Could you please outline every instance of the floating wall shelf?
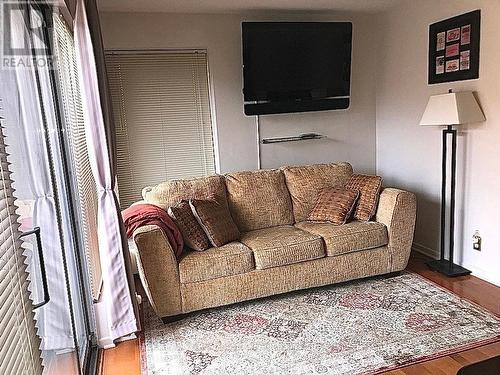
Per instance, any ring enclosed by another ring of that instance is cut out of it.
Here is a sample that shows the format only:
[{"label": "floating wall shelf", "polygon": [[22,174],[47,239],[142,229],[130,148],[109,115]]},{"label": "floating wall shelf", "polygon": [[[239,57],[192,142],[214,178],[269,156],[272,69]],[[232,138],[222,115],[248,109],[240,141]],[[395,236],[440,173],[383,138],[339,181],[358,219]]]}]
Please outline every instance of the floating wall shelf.
[{"label": "floating wall shelf", "polygon": [[292,142],[310,140],[314,140],[326,138],[326,136],[320,134],[314,133],[308,133],[304,134],[301,134],[297,136],[280,137],[266,138],[262,139],[262,144],[282,143],[287,142]]}]

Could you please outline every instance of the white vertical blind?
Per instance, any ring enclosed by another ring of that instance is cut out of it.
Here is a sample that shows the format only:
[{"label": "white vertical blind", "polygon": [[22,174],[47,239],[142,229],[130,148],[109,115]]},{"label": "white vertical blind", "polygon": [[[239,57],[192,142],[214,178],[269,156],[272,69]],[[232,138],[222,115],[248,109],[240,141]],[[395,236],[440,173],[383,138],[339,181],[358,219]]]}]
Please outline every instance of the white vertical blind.
[{"label": "white vertical blind", "polygon": [[2,128],[0,127],[0,272],[0,374],[10,375],[25,374],[30,375],[41,374],[42,370],[40,355],[40,341],[36,334],[32,304],[28,287],[29,282],[26,270],[25,258],[21,244],[18,220],[15,210],[12,184]]},{"label": "white vertical blind", "polygon": [[141,199],[141,190],[146,186],[153,185],[171,179],[208,175],[215,173],[215,163],[206,51],[184,51],[180,52],[109,52],[106,56],[106,61],[116,132],[118,188],[122,209],[134,202]]},{"label": "white vertical blind", "polygon": [[94,299],[98,299],[99,292],[102,279],[99,252],[97,231],[97,187],[92,172],[89,160],[85,132],[85,127],[80,89],[79,84],[73,36],[70,30],[62,16],[55,16],[54,21],[56,41],[55,46],[55,52],[57,59],[57,69],[59,89],[63,112],[63,125],[65,129],[71,153],[73,170],[75,171],[74,181],[78,195],[78,210],[84,247],[90,271],[90,280]]}]

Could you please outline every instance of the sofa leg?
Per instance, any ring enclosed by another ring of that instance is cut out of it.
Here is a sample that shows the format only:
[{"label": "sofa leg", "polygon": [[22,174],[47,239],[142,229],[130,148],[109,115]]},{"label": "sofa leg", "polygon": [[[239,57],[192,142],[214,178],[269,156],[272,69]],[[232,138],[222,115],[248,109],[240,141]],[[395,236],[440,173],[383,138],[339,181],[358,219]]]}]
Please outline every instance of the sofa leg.
[{"label": "sofa leg", "polygon": [[187,315],[188,314],[180,314],[178,315],[162,317],[161,319],[164,324],[166,324],[170,323],[184,319]]},{"label": "sofa leg", "polygon": [[386,278],[390,278],[394,277],[399,276],[401,275],[401,271],[398,271],[394,272],[388,273],[383,276]]}]

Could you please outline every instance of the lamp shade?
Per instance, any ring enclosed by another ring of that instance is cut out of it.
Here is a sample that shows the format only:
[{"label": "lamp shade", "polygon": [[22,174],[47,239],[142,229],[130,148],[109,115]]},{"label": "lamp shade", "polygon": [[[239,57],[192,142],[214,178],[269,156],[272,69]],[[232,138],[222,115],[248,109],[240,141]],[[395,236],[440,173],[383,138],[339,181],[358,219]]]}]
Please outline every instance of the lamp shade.
[{"label": "lamp shade", "polygon": [[438,95],[434,95],[430,97],[419,125],[457,125],[485,121],[485,117],[472,92],[467,91],[465,92],[456,92]]}]

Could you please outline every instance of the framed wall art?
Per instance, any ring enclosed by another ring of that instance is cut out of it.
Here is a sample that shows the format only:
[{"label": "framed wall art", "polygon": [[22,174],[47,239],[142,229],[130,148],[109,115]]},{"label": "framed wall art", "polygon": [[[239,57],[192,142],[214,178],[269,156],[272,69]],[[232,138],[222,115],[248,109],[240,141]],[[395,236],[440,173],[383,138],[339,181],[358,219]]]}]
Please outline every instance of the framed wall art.
[{"label": "framed wall art", "polygon": [[480,20],[481,14],[479,9],[471,12],[450,18],[430,25],[429,30],[428,77],[428,83],[431,84],[479,78],[480,29]]}]

